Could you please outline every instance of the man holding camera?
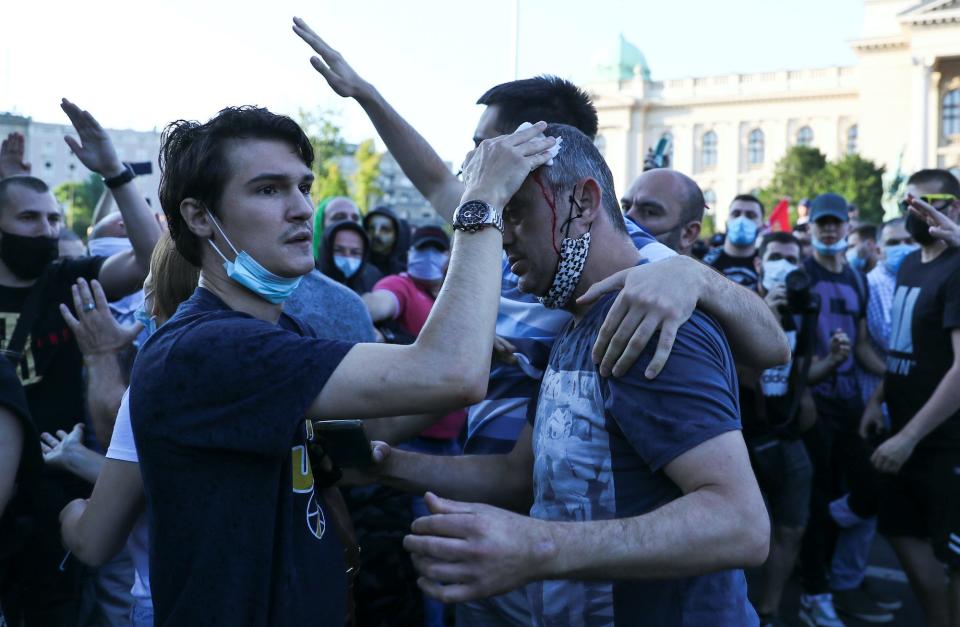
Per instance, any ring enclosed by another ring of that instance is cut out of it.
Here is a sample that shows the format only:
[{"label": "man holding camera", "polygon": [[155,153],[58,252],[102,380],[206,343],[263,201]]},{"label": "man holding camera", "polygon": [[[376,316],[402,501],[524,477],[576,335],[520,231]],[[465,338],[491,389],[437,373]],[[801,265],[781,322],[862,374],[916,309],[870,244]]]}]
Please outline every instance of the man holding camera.
[{"label": "man holding camera", "polygon": [[869,518],[874,500],[873,474],[864,445],[856,432],[863,405],[856,376],[854,357],[864,369],[876,373],[883,372],[883,362],[869,343],[865,319],[868,291],[865,279],[845,263],[849,225],[848,204],[842,196],[832,193],[818,195],[809,205],[813,255],[802,266],[810,279],[811,289],[821,302],[815,341],[815,355],[825,366],[814,365],[808,378],[816,406],[818,421],[803,437],[814,468],[810,519],[802,548],[802,580],[805,594],[801,597],[801,617],[811,625],[837,625],[828,579],[828,568],[834,556],[834,544],[850,564],[850,576],[840,581],[831,577],[831,587],[839,594],[847,612],[859,616],[889,616],[874,605],[870,598],[860,593],[863,573],[854,563],[863,563],[874,536],[845,531],[837,542],[837,528],[828,511],[840,478],[850,490],[849,506],[860,518]]}]

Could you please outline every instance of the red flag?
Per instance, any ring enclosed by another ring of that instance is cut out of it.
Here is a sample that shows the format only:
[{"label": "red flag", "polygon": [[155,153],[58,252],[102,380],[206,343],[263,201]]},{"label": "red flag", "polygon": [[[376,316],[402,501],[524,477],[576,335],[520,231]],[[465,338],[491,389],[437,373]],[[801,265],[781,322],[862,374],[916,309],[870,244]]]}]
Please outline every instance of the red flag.
[{"label": "red flag", "polygon": [[770,215],[769,222],[772,230],[778,231],[791,232],[791,227],[789,217],[789,202],[785,199],[781,199],[772,211]]}]

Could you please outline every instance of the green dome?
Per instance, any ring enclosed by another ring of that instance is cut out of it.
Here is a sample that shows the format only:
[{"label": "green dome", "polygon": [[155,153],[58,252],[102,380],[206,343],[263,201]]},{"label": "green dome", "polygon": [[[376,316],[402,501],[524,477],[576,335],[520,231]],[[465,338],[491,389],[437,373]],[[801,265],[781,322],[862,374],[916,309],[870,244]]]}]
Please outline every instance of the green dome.
[{"label": "green dome", "polygon": [[651,80],[650,68],[642,52],[625,38],[621,32],[615,46],[610,47],[594,57],[595,77],[597,81],[611,81],[630,80],[638,76],[647,81]]}]

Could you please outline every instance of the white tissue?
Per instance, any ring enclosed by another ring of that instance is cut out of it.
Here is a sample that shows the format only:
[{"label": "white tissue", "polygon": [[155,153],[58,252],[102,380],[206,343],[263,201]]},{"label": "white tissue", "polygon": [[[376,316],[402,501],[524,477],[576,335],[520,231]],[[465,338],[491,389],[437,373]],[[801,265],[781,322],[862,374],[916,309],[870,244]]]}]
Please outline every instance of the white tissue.
[{"label": "white tissue", "polygon": [[[553,157],[556,157],[560,150],[562,142],[562,137],[556,137],[556,143],[546,151],[550,153],[551,157],[546,163],[545,165],[549,166],[553,166]],[[524,122],[514,131],[517,132],[530,128],[534,125],[528,122]]]}]

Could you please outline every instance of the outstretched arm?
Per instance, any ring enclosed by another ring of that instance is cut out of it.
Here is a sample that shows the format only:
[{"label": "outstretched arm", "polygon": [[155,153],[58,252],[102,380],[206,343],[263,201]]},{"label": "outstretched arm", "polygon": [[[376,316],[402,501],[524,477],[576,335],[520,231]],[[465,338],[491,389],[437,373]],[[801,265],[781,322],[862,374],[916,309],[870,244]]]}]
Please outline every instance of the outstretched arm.
[{"label": "outstretched arm", "polygon": [[[132,250],[113,255],[104,262],[99,277],[109,299],[113,300],[140,289],[149,269],[149,260],[160,234],[160,228],[144,198],[131,181],[111,190],[124,221],[125,228],[132,245]],[[73,124],[80,141],[66,135],[65,140],[71,150],[88,169],[108,179],[123,173],[124,168],[108,135],[93,116],[64,98],[60,106]]]},{"label": "outstretched arm", "polygon": [[354,71],[339,52],[333,49],[300,18],[294,18],[293,31],[317,52],[319,57],[315,56],[310,59],[312,65],[326,80],[333,91],[342,97],[353,98],[359,103],[374,125],[379,135],[400,166],[404,173],[444,219],[449,223],[464,191],[464,186],[451,172],[439,156],[421,135],[394,110],[373,85],[367,82]]},{"label": "outstretched arm", "polygon": [[[370,418],[387,415],[447,411],[479,402],[486,394],[501,280],[502,233],[492,226],[473,233],[455,232],[447,277],[430,315],[414,344],[409,346],[358,344],[348,352],[308,411],[313,417],[332,418],[347,416]],[[544,122],[525,130],[483,142],[465,165],[471,185],[463,199],[483,199],[499,211],[504,207],[530,173],[551,158],[547,151],[555,142],[555,138],[543,136]],[[456,350],[451,350],[451,342],[456,342]]]},{"label": "outstretched arm", "polygon": [[677,256],[657,262],[621,271],[595,284],[577,302],[581,304],[593,302],[606,293],[621,290],[602,325],[593,352],[593,357],[603,376],[622,376],[635,363],[654,334],[660,332],[657,350],[645,373],[648,378],[654,378],[662,370],[671,351],[678,330],[698,306],[715,317],[724,330],[738,364],[753,369],[762,370],[784,363],[790,359],[789,345],[777,318],[757,294],[727,279],[711,268],[689,257]]}]

